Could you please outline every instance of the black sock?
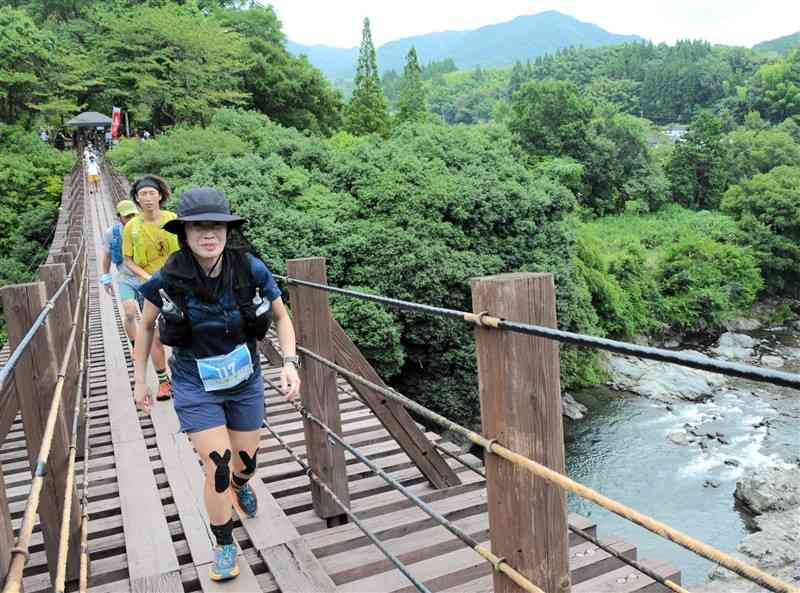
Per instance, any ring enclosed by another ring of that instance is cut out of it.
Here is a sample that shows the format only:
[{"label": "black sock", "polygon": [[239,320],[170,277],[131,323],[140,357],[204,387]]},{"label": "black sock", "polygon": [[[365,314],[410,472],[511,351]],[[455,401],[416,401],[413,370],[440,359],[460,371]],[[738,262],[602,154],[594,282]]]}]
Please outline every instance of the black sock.
[{"label": "black sock", "polygon": [[238,490],[245,486],[249,480],[251,476],[247,475],[246,476],[238,473],[233,473],[232,478],[232,484],[234,490]]},{"label": "black sock", "polygon": [[168,382],[169,382],[169,377],[167,373],[166,369],[156,369],[157,378],[159,383]]},{"label": "black sock", "polygon": [[233,529],[233,522],[231,518],[227,523],[222,525],[216,525],[210,524],[210,528],[216,539],[218,545],[234,544],[232,535]]}]

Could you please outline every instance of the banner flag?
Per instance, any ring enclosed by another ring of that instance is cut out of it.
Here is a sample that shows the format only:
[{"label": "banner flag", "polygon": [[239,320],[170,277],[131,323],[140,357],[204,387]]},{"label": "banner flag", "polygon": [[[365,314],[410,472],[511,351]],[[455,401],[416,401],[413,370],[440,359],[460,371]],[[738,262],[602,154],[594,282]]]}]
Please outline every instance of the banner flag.
[{"label": "banner flag", "polygon": [[119,133],[119,129],[121,121],[121,110],[117,107],[113,107],[112,114],[112,121],[111,132],[113,138],[117,138]]}]

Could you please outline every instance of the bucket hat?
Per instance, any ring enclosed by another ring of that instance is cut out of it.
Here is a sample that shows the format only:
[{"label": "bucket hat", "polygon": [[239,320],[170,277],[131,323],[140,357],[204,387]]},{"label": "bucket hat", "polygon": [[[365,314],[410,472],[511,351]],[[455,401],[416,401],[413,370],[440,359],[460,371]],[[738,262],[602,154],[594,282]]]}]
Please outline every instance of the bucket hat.
[{"label": "bucket hat", "polygon": [[133,201],[125,199],[118,202],[116,208],[117,212],[121,217],[125,217],[138,214],[138,210],[136,206]]},{"label": "bucket hat", "polygon": [[207,187],[199,187],[190,189],[182,195],[176,210],[177,217],[163,225],[166,231],[177,234],[186,222],[199,222],[203,221],[224,222],[230,225],[241,225],[247,220],[230,212],[230,206],[223,193],[213,188]]}]

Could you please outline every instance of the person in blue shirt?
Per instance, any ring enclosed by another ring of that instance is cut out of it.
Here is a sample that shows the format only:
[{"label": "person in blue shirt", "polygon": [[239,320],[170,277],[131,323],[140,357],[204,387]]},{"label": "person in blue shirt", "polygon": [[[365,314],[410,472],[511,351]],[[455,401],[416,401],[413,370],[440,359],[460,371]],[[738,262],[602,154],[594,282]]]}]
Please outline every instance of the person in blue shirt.
[{"label": "person in blue shirt", "polygon": [[257,497],[247,481],[255,475],[260,433],[265,411],[264,392],[256,340],[262,339],[273,317],[284,358],[280,381],[289,401],[299,394],[295,333],[274,278],[265,264],[251,252],[239,231],[245,219],[232,214],[224,194],[206,186],[185,191],[177,207],[177,217],[164,225],[165,230],[178,235],[180,248],[140,289],[145,301],[135,352],[135,404],[147,414],[154,403],[146,385],[146,357],[154,337],[154,327],[157,323],[163,343],[174,347],[170,360],[174,406],[182,431],[187,432],[205,468],[204,500],[217,545],[209,575],[214,580],[226,580],[238,576],[237,549],[232,536],[233,527],[230,488],[235,493],[239,508],[250,517],[257,513]]}]

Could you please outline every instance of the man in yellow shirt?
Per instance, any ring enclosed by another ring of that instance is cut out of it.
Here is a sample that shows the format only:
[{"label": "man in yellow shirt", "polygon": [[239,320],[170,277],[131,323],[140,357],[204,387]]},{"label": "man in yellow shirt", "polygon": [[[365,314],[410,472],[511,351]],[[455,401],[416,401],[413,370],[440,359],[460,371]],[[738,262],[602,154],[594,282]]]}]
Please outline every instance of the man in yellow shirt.
[{"label": "man in yellow shirt", "polygon": [[[153,175],[147,175],[135,181],[131,188],[131,197],[140,209],[140,214],[126,224],[123,233],[123,254],[126,266],[136,277],[137,287],[145,282],[164,265],[170,254],[180,249],[177,236],[164,230],[163,225],[176,217],[174,213],[160,209],[172,193],[169,186],[163,178]],[[164,348],[157,333],[150,352],[159,382],[158,400],[168,400],[171,396],[171,384],[167,373]],[[137,291],[140,309],[143,305],[141,293]]]}]

